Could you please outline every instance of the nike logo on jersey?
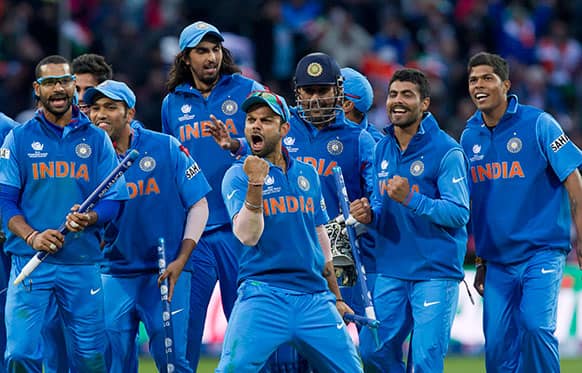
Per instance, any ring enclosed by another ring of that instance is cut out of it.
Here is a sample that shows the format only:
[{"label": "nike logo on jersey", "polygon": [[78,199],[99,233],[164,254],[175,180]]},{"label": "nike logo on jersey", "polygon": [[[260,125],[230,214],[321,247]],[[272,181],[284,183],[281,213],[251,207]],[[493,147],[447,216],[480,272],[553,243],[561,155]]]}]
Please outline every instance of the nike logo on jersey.
[{"label": "nike logo on jersey", "polygon": [[465,179],[465,177],[463,177],[457,178],[453,177],[452,182],[453,183],[455,184],[460,182],[461,181]]},{"label": "nike logo on jersey", "polygon": [[424,307],[429,307],[433,305],[439,304],[440,302],[441,301],[436,301],[430,302],[424,301]]},{"label": "nike logo on jersey", "polygon": [[101,289],[102,288],[98,288],[96,289],[90,289],[90,294],[93,295],[97,294]]},{"label": "nike logo on jersey", "polygon": [[547,269],[547,270],[544,268],[542,268],[541,271],[542,274],[546,274],[555,272],[557,270],[553,269]]},{"label": "nike logo on jersey", "polygon": [[176,310],[171,312],[171,314],[172,316],[177,314],[183,311],[185,309],[183,308]]},{"label": "nike logo on jersey", "polygon": [[344,326],[345,325],[344,322],[341,322],[337,324],[336,327],[338,330],[341,330]]},{"label": "nike logo on jersey", "polygon": [[227,200],[231,200],[238,190],[236,189],[227,194]]}]

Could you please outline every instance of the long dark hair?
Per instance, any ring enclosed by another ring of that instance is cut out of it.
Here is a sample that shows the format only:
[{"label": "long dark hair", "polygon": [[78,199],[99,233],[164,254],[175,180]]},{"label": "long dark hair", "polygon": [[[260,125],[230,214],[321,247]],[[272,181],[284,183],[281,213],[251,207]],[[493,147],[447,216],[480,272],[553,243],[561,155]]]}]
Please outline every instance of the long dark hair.
[{"label": "long dark hair", "polygon": [[[194,48],[187,48],[176,55],[172,66],[169,73],[169,77],[166,86],[169,92],[173,92],[177,86],[183,83],[188,83],[193,86],[195,85],[190,68],[185,62],[189,53]],[[235,63],[231,52],[221,44],[220,45],[222,52],[222,63],[219,71],[219,75],[230,75],[236,73],[241,73],[241,70]],[[219,42],[217,38],[215,42]]]}]

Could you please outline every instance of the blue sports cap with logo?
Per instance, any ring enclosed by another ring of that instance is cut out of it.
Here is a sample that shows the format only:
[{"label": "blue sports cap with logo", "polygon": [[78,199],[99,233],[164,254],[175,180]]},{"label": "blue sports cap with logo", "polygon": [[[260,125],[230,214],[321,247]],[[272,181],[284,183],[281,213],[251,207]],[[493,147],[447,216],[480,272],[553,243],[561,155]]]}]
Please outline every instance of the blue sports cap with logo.
[{"label": "blue sports cap with logo", "polygon": [[342,80],[339,67],[336,61],[327,54],[316,52],[304,56],[297,64],[295,76],[295,86],[298,87],[318,85],[335,85]]},{"label": "blue sports cap with logo", "polygon": [[282,118],[284,122],[288,122],[290,118],[290,112],[287,104],[284,98],[271,92],[267,91],[255,91],[250,93],[242,104],[242,110],[246,113],[251,106],[258,103],[265,104],[270,107],[270,109]]},{"label": "blue sports cap with logo", "polygon": [[180,51],[184,51],[187,48],[192,48],[197,46],[202,40],[206,35],[210,34],[215,36],[221,41],[225,41],[219,30],[214,26],[208,23],[202,21],[198,21],[183,29],[180,35],[179,40],[179,45]]},{"label": "blue sports cap with logo", "polygon": [[128,108],[134,108],[136,101],[136,97],[132,90],[123,82],[111,80],[106,80],[97,86],[89,88],[85,93],[83,97],[85,102],[89,105],[92,105],[96,95],[99,93],[115,101],[122,101],[126,104]]},{"label": "blue sports cap with logo", "polygon": [[362,113],[365,113],[369,111],[373,102],[373,90],[371,84],[365,76],[352,68],[347,67],[341,69],[341,73],[344,79],[344,93],[345,99],[353,102],[356,109]]}]

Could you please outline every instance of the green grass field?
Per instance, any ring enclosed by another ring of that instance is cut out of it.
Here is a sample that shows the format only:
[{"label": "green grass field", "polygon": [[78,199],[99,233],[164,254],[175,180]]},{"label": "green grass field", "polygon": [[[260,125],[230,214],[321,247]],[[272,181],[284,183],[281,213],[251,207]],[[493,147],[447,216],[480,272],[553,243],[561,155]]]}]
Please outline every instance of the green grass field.
[{"label": "green grass field", "polygon": [[[484,362],[482,358],[472,358],[452,357],[445,360],[445,373],[485,373]],[[563,359],[561,363],[561,373],[577,373],[582,372],[582,358],[577,359]],[[198,373],[209,373],[214,372],[214,368],[216,367],[218,360],[210,358],[205,358],[201,360],[199,367]],[[153,362],[151,359],[142,359],[140,362],[139,373],[153,373],[157,371]]]}]

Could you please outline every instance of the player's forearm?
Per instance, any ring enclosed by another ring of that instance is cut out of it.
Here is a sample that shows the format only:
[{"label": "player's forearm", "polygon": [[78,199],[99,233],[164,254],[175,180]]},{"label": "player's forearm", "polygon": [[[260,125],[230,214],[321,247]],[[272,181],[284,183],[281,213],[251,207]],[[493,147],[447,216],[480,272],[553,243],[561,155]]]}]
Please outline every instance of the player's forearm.
[{"label": "player's forearm", "polygon": [[337,300],[342,298],[337,281],[335,274],[334,266],[332,261],[327,261],[324,266],[323,275],[327,281],[328,287],[335,296]]},{"label": "player's forearm", "polygon": [[264,219],[262,209],[262,184],[249,182],[244,204],[240,211],[233,219],[233,231],[235,235],[244,245],[253,246],[257,244],[262,234],[264,227]]},{"label": "player's forearm", "polygon": [[233,232],[234,234],[240,242],[247,246],[253,246],[257,244],[262,234],[264,227],[264,223],[262,211],[251,211],[245,205],[234,218],[233,221]]},{"label": "player's forearm", "polygon": [[199,240],[203,232],[207,222],[209,213],[207,199],[203,198],[189,208],[185,226],[183,238],[178,256],[176,259],[185,265],[189,259]]},{"label": "player's forearm", "polygon": [[26,238],[36,230],[28,224],[25,219],[23,215],[14,215],[8,222],[8,229],[13,233],[21,238],[26,241]]}]

